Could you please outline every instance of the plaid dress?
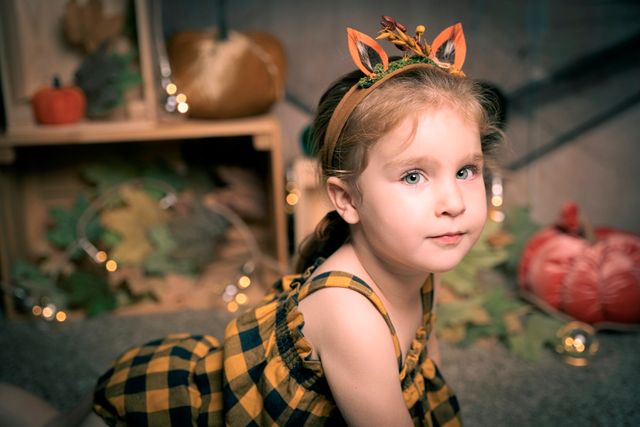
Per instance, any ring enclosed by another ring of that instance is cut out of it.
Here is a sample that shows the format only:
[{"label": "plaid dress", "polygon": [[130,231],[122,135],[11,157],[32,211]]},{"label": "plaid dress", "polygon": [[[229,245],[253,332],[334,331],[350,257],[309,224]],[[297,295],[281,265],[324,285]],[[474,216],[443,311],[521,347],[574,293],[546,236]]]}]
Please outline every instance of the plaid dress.
[{"label": "plaid dress", "polygon": [[457,426],[461,424],[457,399],[427,354],[427,340],[432,328],[433,281],[431,277],[423,286],[424,325],[419,328],[403,363],[398,339],[390,319],[379,298],[365,282],[353,275],[341,272],[326,272],[307,280],[313,271],[313,267],[303,275],[286,276],[276,283],[274,290],[255,308],[241,315],[227,326],[223,347],[212,336],[174,335],[131,349],[118,358],[111,369],[99,379],[94,398],[94,409],[109,425],[171,425],[286,426],[345,425],[333,399],[320,362],[311,358],[312,348],[301,332],[304,320],[297,308],[300,300],[318,290],[327,287],[349,288],[368,298],[380,312],[392,332],[404,398],[415,425],[422,426]]}]

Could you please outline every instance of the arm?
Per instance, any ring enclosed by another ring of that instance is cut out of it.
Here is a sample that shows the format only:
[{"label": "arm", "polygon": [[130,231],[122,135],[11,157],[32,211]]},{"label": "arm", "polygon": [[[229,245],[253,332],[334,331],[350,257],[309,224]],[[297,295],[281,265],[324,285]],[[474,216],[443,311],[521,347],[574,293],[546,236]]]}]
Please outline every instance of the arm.
[{"label": "arm", "polygon": [[390,332],[382,316],[366,298],[351,290],[334,288],[320,290],[299,303],[305,319],[304,333],[318,353],[328,382],[337,405],[348,424],[354,426],[409,426],[413,425],[401,391],[397,361]]}]

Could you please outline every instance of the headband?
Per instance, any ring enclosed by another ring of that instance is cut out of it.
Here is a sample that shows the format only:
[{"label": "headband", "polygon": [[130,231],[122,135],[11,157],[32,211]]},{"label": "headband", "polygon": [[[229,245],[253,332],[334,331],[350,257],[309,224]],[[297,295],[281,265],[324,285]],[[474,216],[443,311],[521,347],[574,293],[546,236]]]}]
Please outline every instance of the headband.
[{"label": "headband", "polygon": [[354,64],[366,75],[360,81],[351,87],[341,99],[330,118],[324,140],[325,146],[323,164],[331,165],[338,139],[349,117],[356,107],[372,92],[390,78],[416,68],[437,67],[453,75],[465,77],[461,69],[466,56],[466,45],[462,25],[458,23],[445,29],[436,37],[431,45],[421,40],[425,29],[423,25],[417,25],[415,36],[406,35],[406,27],[388,16],[383,16],[381,23],[382,28],[375,39],[387,39],[404,52],[403,58],[390,62],[388,56],[378,42],[367,35],[351,28],[347,28],[349,51]]}]

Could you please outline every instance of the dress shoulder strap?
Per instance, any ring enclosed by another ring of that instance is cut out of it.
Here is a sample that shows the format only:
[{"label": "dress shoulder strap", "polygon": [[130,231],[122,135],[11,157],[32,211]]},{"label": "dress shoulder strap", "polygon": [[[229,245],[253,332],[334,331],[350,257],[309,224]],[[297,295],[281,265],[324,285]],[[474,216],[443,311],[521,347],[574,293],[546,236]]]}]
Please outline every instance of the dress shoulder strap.
[{"label": "dress shoulder strap", "polygon": [[396,332],[389,315],[382,302],[369,285],[357,276],[346,272],[334,271],[329,271],[318,275],[304,283],[301,288],[298,297],[298,302],[307,296],[321,289],[328,288],[343,288],[355,291],[366,297],[377,309],[384,319],[392,336],[395,351],[398,362],[399,369],[402,370],[402,356],[400,344]]}]

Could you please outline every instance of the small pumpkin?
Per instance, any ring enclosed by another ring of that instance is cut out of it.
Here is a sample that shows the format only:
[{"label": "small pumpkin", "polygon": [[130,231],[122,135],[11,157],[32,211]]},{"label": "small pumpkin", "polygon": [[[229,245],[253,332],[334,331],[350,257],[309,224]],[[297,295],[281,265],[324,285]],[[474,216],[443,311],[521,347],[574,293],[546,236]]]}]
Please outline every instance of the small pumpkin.
[{"label": "small pumpkin", "polygon": [[522,290],[533,295],[544,303],[581,321],[592,324],[605,323],[640,324],[640,236],[608,227],[596,227],[589,239],[579,219],[578,206],[570,202],[563,207],[558,223],[533,235],[525,247],[518,267],[518,281]]},{"label": "small pumpkin", "polygon": [[34,116],[37,122],[41,124],[52,125],[71,124],[79,121],[85,116],[86,104],[86,99],[83,91],[78,86],[62,86],[60,79],[56,76],[51,87],[44,87],[36,91],[32,98],[31,102]]}]

